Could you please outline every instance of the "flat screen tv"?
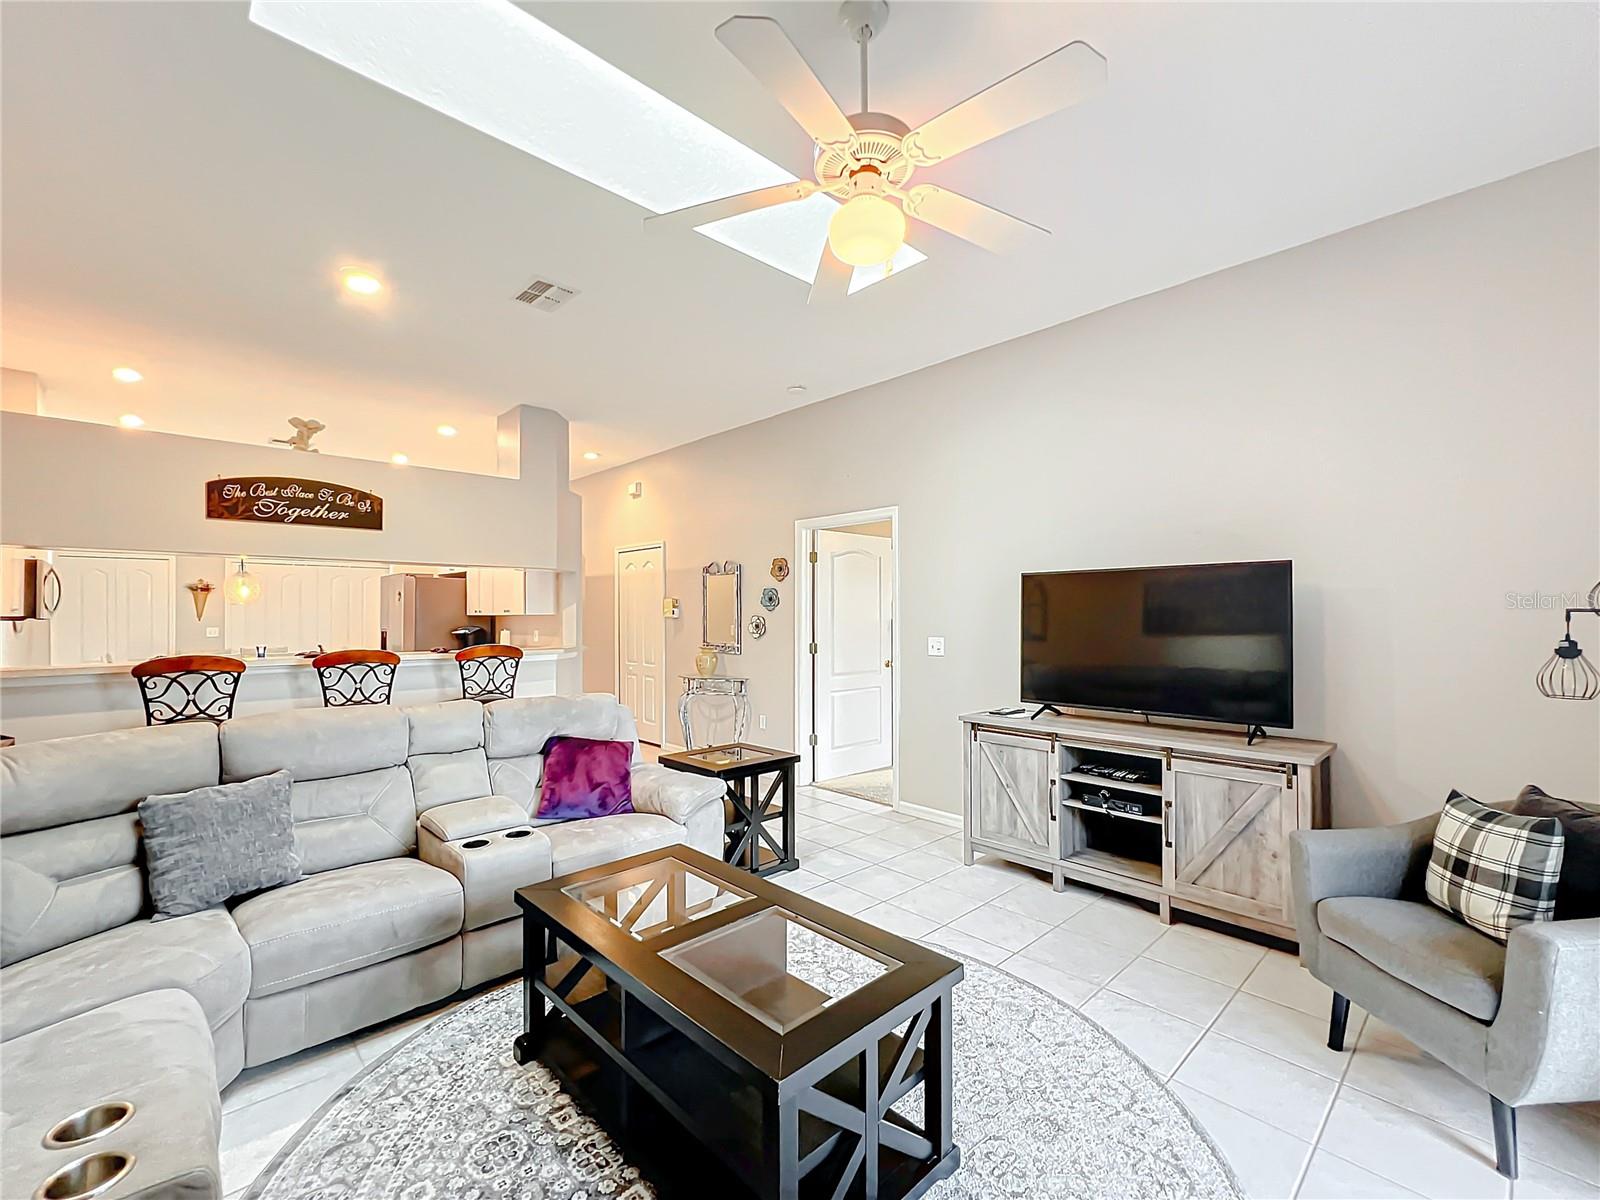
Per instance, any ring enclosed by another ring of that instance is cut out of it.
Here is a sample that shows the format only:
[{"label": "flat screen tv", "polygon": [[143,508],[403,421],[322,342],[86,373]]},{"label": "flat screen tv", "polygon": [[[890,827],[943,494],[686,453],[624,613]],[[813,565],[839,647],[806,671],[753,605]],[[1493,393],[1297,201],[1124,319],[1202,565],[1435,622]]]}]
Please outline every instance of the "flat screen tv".
[{"label": "flat screen tv", "polygon": [[1292,563],[1288,561],[1257,562],[1022,574],[1021,583],[1021,698],[1034,703],[1286,728],[1293,725]]}]

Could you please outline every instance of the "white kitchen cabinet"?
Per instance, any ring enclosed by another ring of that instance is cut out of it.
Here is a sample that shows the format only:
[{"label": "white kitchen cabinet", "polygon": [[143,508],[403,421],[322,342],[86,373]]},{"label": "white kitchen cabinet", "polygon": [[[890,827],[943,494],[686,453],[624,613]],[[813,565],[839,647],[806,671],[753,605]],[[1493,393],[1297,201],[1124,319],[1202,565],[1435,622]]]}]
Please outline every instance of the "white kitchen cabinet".
[{"label": "white kitchen cabinet", "polygon": [[50,623],[50,658],[52,665],[74,665],[88,663],[131,663],[172,653],[174,602],[174,571],[172,559],[58,554],[54,564],[61,583],[61,603]]},{"label": "white kitchen cabinet", "polygon": [[249,561],[248,568],[261,584],[259,599],[248,605],[226,604],[224,642],[231,652],[252,655],[254,646],[266,645],[270,652],[296,653],[321,647],[330,650],[379,647],[380,583],[386,568],[277,562]]},{"label": "white kitchen cabinet", "polygon": [[495,616],[522,615],[553,615],[556,611],[556,591],[555,572],[546,570],[527,570],[515,568],[468,568],[466,572],[467,582],[467,610],[470,615]]}]

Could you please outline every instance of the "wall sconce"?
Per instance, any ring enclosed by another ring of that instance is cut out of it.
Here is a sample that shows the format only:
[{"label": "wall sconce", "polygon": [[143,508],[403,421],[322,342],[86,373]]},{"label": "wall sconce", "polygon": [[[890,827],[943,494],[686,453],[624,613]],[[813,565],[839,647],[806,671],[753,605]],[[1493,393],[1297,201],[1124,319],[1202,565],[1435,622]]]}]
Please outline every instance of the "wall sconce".
[{"label": "wall sconce", "polygon": [[1554,699],[1588,701],[1600,697],[1600,673],[1584,656],[1581,648],[1572,636],[1571,619],[1576,612],[1600,615],[1600,582],[1588,594],[1588,606],[1565,609],[1565,634],[1536,676],[1537,689],[1546,697]]},{"label": "wall sconce", "polygon": [[662,614],[664,618],[677,619],[681,617],[681,608],[679,599],[675,597],[665,597],[662,606]]},{"label": "wall sconce", "polygon": [[636,481],[629,484],[627,491],[629,497],[636,500],[642,497],[643,486],[642,482]]},{"label": "wall sconce", "polygon": [[203,620],[205,608],[208,604],[210,594],[215,590],[215,586],[203,578],[186,585],[191,594],[195,609],[197,621]]}]

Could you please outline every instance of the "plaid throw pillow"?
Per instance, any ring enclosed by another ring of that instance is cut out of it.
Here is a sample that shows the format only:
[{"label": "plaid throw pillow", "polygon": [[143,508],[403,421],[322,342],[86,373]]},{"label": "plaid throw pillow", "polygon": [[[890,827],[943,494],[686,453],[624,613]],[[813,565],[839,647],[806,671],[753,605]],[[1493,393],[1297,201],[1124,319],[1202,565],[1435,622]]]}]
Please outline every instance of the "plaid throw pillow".
[{"label": "plaid throw pillow", "polygon": [[1426,874],[1427,899],[1483,933],[1504,943],[1513,927],[1531,922],[1552,919],[1564,847],[1562,826],[1555,817],[1522,817],[1492,809],[1456,791],[1452,791],[1441,813]]}]

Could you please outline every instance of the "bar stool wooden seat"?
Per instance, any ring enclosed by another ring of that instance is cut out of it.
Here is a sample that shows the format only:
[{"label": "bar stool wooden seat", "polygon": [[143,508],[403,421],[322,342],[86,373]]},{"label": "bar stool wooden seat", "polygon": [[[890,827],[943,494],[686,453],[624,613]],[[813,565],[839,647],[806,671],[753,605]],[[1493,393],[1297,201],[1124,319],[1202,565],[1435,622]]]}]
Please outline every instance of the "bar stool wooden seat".
[{"label": "bar stool wooden seat", "polygon": [[317,673],[325,707],[337,707],[357,705],[386,705],[390,703],[396,669],[400,661],[398,654],[385,650],[353,649],[323,653],[313,659],[312,664]]},{"label": "bar stool wooden seat", "polygon": [[195,720],[208,720],[219,723],[231,718],[235,696],[246,665],[245,661],[225,656],[196,655],[153,658],[135,665],[130,672],[140,687],[147,725],[163,725]]},{"label": "bar stool wooden seat", "polygon": [[484,644],[457,651],[456,657],[461,675],[463,698],[483,701],[512,698],[522,650],[516,647],[498,644]]}]

